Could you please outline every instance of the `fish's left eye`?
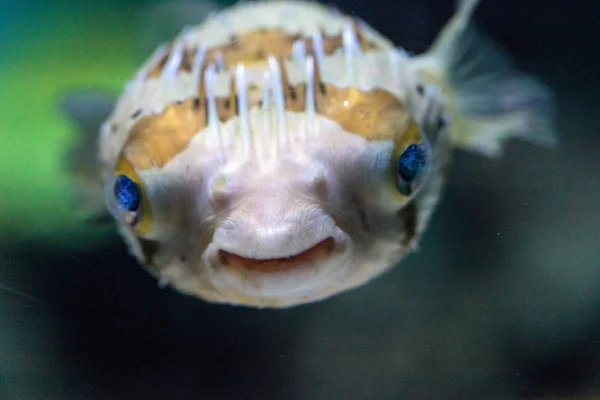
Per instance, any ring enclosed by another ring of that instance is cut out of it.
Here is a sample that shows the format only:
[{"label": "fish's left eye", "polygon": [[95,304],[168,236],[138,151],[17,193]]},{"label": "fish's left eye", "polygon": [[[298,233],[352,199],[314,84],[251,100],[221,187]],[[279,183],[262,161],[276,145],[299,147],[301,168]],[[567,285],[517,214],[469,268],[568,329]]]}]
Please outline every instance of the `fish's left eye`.
[{"label": "fish's left eye", "polygon": [[126,221],[131,224],[135,223],[140,209],[141,201],[141,189],[139,185],[126,175],[118,175],[115,181],[114,188],[114,195],[118,205],[124,213]]},{"label": "fish's left eye", "polygon": [[411,144],[402,152],[398,158],[396,168],[396,186],[398,191],[403,195],[407,196],[413,193],[420,183],[427,169],[428,158],[428,152],[425,144]]}]

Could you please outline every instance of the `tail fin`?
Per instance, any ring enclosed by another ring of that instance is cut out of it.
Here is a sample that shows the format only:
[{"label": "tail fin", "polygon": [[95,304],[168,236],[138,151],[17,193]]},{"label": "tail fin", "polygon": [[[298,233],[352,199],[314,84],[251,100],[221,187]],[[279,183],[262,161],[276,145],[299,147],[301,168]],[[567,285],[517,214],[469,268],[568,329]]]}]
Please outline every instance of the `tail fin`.
[{"label": "tail fin", "polygon": [[512,137],[522,138],[542,146],[550,147],[557,142],[557,135],[554,129],[554,102],[550,90],[538,81],[516,70],[507,54],[479,32],[470,22],[475,9],[480,0],[461,0],[458,4],[458,9],[427,52],[414,58],[414,66],[421,77],[427,82],[434,83],[441,87],[446,96],[452,119],[450,128],[452,140],[456,146],[479,152],[491,157],[500,155],[503,141]]},{"label": "tail fin", "polygon": [[97,144],[101,125],[108,117],[114,106],[116,98],[108,93],[82,90],[67,94],[60,102],[60,110],[75,123],[77,131],[77,136],[72,147],[66,155],[66,163],[65,168],[70,175],[75,185],[75,208],[80,211],[91,221],[102,222],[108,214],[104,202],[104,190],[100,172],[100,167],[97,155]]}]

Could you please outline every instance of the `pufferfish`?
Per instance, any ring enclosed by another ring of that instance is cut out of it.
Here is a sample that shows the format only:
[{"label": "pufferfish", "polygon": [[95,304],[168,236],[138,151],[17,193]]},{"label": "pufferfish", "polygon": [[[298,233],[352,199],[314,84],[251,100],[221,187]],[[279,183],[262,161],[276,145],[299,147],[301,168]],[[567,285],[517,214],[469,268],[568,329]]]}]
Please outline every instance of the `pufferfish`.
[{"label": "pufferfish", "polygon": [[[79,176],[97,173],[98,186],[85,188],[88,200],[102,199],[135,258],[164,285],[207,301],[258,307],[284,308],[321,300],[363,285],[396,265],[417,247],[439,198],[453,148],[459,147],[491,157],[500,155],[503,142],[515,136],[546,147],[555,143],[552,94],[542,83],[516,70],[508,56],[475,28],[471,20],[479,0],[460,1],[455,12],[426,53],[412,56],[357,18],[315,2],[283,1],[241,2],[208,17],[200,25],[187,27],[169,43],[160,45],[129,82],[99,129],[93,157],[78,149],[73,167]],[[88,98],[88,110],[72,98],[70,115],[90,132],[90,114],[97,110]]]}]

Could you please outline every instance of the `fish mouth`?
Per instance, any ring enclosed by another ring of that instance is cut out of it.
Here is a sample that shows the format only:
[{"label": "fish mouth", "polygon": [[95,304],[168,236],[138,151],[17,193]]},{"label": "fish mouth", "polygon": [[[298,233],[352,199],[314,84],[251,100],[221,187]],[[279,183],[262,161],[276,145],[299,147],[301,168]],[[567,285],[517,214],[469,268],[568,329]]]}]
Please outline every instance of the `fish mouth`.
[{"label": "fish mouth", "polygon": [[355,252],[354,242],[350,236],[337,227],[328,232],[300,245],[301,237],[293,244],[282,242],[268,247],[257,241],[247,241],[245,246],[228,246],[226,241],[217,242],[213,241],[205,250],[202,257],[207,268],[200,270],[203,277],[214,292],[216,301],[238,304],[252,304],[264,306],[271,304],[287,305],[298,302],[308,302],[327,296],[356,272],[356,263],[352,263],[352,256]]},{"label": "fish mouth", "polygon": [[333,237],[328,237],[310,247],[297,253],[285,257],[267,258],[253,258],[245,257],[235,253],[223,250],[218,250],[219,261],[222,266],[237,269],[243,269],[266,273],[287,271],[305,265],[310,265],[327,259],[335,251],[335,241]]}]

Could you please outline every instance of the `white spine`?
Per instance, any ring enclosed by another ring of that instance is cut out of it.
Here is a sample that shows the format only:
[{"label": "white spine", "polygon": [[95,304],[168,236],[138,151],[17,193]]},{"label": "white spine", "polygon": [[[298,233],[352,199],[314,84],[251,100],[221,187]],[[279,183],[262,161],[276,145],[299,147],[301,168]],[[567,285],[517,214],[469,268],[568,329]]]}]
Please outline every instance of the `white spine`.
[{"label": "white spine", "polygon": [[239,119],[240,133],[243,143],[243,152],[246,157],[253,157],[253,148],[251,131],[249,117],[249,110],[247,94],[247,85],[244,65],[241,63],[237,65],[236,72],[236,88],[237,92],[236,95],[238,99],[238,107]]},{"label": "white spine", "polygon": [[183,41],[179,41],[175,46],[170,55],[161,74],[160,78],[165,80],[167,93],[166,93],[168,100],[173,100],[177,94],[174,86],[174,82],[177,77],[178,72],[183,56],[184,49],[184,45]]},{"label": "white spine", "polygon": [[203,93],[199,93],[200,87],[201,72],[205,59],[205,55],[206,53],[204,47],[199,45],[196,49],[196,52],[194,58],[192,69],[193,84],[198,92],[197,94],[199,98],[205,95]]},{"label": "white spine", "polygon": [[306,48],[305,41],[302,39],[298,40],[296,40],[293,45],[293,55],[295,63],[301,67],[304,64],[306,56]]},{"label": "white spine", "polygon": [[143,81],[147,79],[149,71],[152,68],[165,56],[168,51],[169,46],[167,43],[163,43],[155,50],[144,64],[146,67],[141,70],[135,77],[135,81]]},{"label": "white spine", "polygon": [[343,49],[344,51],[348,83],[350,85],[355,85],[356,83],[355,61],[356,57],[360,52],[360,48],[354,27],[351,20],[345,24],[342,35]]},{"label": "white spine", "polygon": [[285,100],[283,90],[283,86],[282,77],[280,71],[280,66],[275,57],[271,55],[268,60],[271,77],[272,87],[276,113],[277,127],[277,147],[279,151],[285,151],[287,148],[287,133],[285,117]]},{"label": "white spine", "polygon": [[208,111],[207,122],[213,138],[218,145],[218,146],[223,162],[226,162],[226,154],[224,148],[220,130],[220,121],[218,115],[214,90],[215,73],[216,75],[215,64],[210,64],[207,69],[204,76],[205,82],[206,98]]},{"label": "white spine", "polygon": [[220,51],[215,53],[215,61],[217,69],[217,71],[221,71],[225,70],[225,64],[222,52],[221,53]]},{"label": "white spine", "polygon": [[325,79],[326,72],[324,62],[325,57],[323,45],[323,40],[321,32],[317,31],[313,33],[313,52],[318,65],[320,69],[321,78]]},{"label": "white spine", "polygon": [[308,56],[305,63],[306,81],[305,109],[306,117],[305,136],[308,138],[311,127],[312,127],[316,112],[315,105],[315,64],[313,56]]},{"label": "white spine", "polygon": [[264,126],[264,130],[263,134],[258,136],[261,138],[261,145],[266,155],[271,155],[272,145],[277,139],[273,140],[272,136],[273,136],[271,120],[271,75],[268,69],[263,72],[263,82],[262,109],[264,121],[263,126]]}]

